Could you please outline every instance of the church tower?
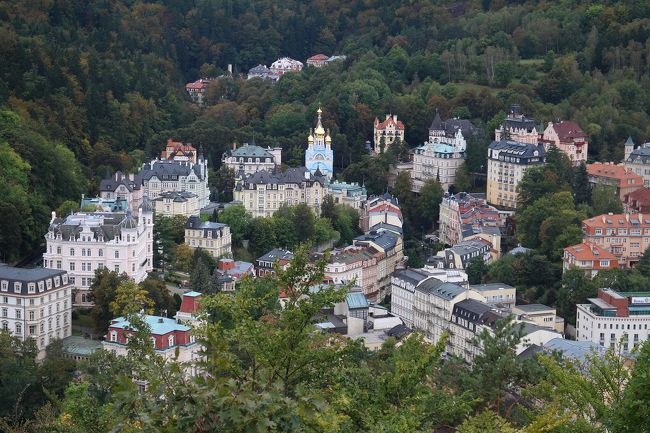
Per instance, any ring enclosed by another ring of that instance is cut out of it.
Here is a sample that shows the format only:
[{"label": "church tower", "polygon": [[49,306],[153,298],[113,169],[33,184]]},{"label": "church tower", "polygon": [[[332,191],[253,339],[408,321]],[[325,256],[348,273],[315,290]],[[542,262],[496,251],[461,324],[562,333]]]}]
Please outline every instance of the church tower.
[{"label": "church tower", "polygon": [[319,108],[317,112],[318,115],[316,128],[312,131],[310,128],[308,139],[308,147],[305,153],[305,166],[313,175],[318,171],[330,181],[333,174],[333,152],[331,148],[331,139],[329,130],[325,131],[322,125],[322,110]]}]

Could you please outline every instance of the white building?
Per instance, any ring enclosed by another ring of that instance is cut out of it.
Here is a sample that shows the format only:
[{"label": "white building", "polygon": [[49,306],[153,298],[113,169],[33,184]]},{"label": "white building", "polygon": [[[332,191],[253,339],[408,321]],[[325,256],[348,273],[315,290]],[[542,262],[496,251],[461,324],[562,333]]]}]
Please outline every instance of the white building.
[{"label": "white building", "polygon": [[229,226],[221,223],[201,221],[200,217],[193,216],[188,219],[185,229],[185,243],[193,249],[200,248],[207,251],[215,258],[222,257],[232,257],[231,242],[231,234]]},{"label": "white building", "polygon": [[413,309],[413,328],[423,331],[426,338],[431,342],[435,343],[439,341],[443,333],[449,329],[449,325],[455,304],[461,301],[469,299],[474,299],[484,302],[484,298],[478,293],[454,284],[448,283],[444,283],[438,279],[430,278],[415,287]]},{"label": "white building", "polygon": [[53,211],[48,233],[45,235],[46,251],[43,256],[44,267],[68,271],[70,282],[75,290],[74,306],[92,306],[88,294],[97,269],[105,268],[120,273],[125,273],[137,282],[142,282],[153,268],[153,213],[150,201],[146,197],[136,219],[129,210],[127,213],[76,213],[64,219],[58,218]]},{"label": "white building", "polygon": [[185,191],[193,193],[197,195],[199,200],[199,207],[203,209],[209,202],[210,191],[208,184],[208,163],[200,153],[196,164],[190,161],[164,160],[157,159],[143,165],[140,174],[143,184],[144,192],[151,200],[155,199],[164,192],[171,191]]},{"label": "white building", "polygon": [[415,296],[415,289],[426,280],[430,279],[434,279],[442,283],[451,283],[462,287],[467,288],[468,284],[467,274],[461,271],[455,270],[436,269],[428,267],[420,269],[410,269],[398,270],[393,273],[391,277],[391,312],[402,319],[405,325],[410,327],[413,326],[413,308]]},{"label": "white building", "polygon": [[419,192],[423,185],[430,179],[438,179],[446,192],[455,181],[456,171],[464,162],[467,143],[460,127],[455,131],[455,135],[450,137],[438,113],[437,112],[429,131],[429,141],[414,150],[412,176],[414,192]]},{"label": "white building", "polygon": [[328,194],[332,196],[335,204],[344,204],[355,209],[361,209],[367,198],[367,192],[365,188],[356,183],[349,183],[336,181],[328,184]]},{"label": "white building", "polygon": [[640,146],[636,148],[634,143],[631,137],[628,138],[624,146],[624,162],[625,168],[631,170],[635,173],[642,176],[644,180],[644,187],[650,187],[650,143],[644,143]]},{"label": "white building", "polygon": [[270,69],[271,73],[277,76],[281,76],[287,73],[293,73],[301,71],[303,67],[303,63],[288,57],[282,57],[271,64]]},{"label": "white building", "polygon": [[231,169],[239,176],[252,174],[258,171],[264,170],[273,171],[280,167],[282,162],[281,158],[282,148],[265,148],[252,144],[245,143],[244,145],[238,148],[233,145],[233,149],[225,152],[222,157],[222,164]]},{"label": "white building", "polygon": [[5,265],[0,265],[0,325],[3,330],[8,331],[14,336],[24,341],[28,338],[33,338],[39,350],[37,358],[42,359],[45,355],[45,348],[53,339],[62,339],[71,335],[71,314],[72,304],[71,300],[72,286],[67,273],[63,270],[37,268],[33,269],[25,269],[12,267]]},{"label": "white building", "polygon": [[650,336],[650,292],[641,293],[637,292],[619,292],[609,289],[599,289],[597,297],[588,299],[589,303],[577,305],[576,328],[576,341],[590,341],[606,348],[615,347],[625,353],[629,353],[635,346],[648,340]]}]

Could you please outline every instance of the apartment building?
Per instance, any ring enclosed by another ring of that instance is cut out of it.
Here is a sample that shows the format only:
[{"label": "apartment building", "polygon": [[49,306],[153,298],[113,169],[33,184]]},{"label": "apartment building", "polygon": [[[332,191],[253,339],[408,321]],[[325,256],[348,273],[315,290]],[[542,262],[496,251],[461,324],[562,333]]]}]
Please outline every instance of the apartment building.
[{"label": "apartment building", "polygon": [[588,303],[577,305],[576,328],[576,340],[593,342],[607,348],[612,347],[619,349],[624,353],[628,353],[636,346],[648,340],[650,336],[650,292],[618,292],[611,289],[602,288],[598,290],[597,298],[588,298]]},{"label": "apartment building", "polygon": [[626,196],[635,191],[642,188],[644,184],[643,177],[635,173],[630,169],[622,165],[617,165],[610,163],[595,163],[586,165],[589,181],[592,187],[596,185],[603,185],[611,188],[615,195],[623,202]]},{"label": "apartment building", "polygon": [[545,145],[547,151],[552,144],[568,156],[574,166],[587,161],[588,147],[587,135],[577,123],[572,121],[561,121],[555,123],[549,122],[542,135],[542,140]]},{"label": "apartment building", "polygon": [[582,221],[583,242],[590,242],[602,248],[616,257],[619,267],[633,267],[650,244],[650,217],[643,214],[604,214]]},{"label": "apartment building", "polygon": [[224,153],[222,157],[222,164],[235,172],[237,176],[246,176],[262,170],[273,172],[281,166],[282,161],[281,157],[282,149],[278,147],[274,148],[269,147],[265,148],[252,144],[245,143],[240,148],[233,144],[233,149]]},{"label": "apartment building", "polygon": [[163,193],[169,191],[185,191],[196,194],[198,198],[201,209],[209,203],[210,190],[208,184],[208,163],[200,153],[196,164],[188,160],[166,160],[157,159],[143,165],[140,174],[145,194],[151,199],[155,199]]},{"label": "apartment building", "polygon": [[327,179],[320,175],[313,175],[305,167],[299,168],[289,168],[281,173],[274,173],[264,170],[256,172],[237,182],[233,192],[234,200],[241,202],[247,210],[254,217],[269,217],[283,205],[289,205],[305,204],[313,210],[316,215],[320,214],[320,207],[327,192]]},{"label": "apartment building", "polygon": [[208,252],[215,258],[228,257],[232,257],[231,242],[231,234],[229,226],[225,224],[207,221],[203,221],[197,216],[193,216],[188,219],[185,228],[185,243],[193,249],[200,248]]},{"label": "apartment building", "polygon": [[522,179],[527,169],[531,167],[543,165],[545,161],[545,153],[543,144],[522,142],[502,139],[490,144],[488,148],[487,193],[487,202],[496,206],[512,209],[516,209],[518,199],[517,186]]},{"label": "apartment building", "polygon": [[125,273],[136,282],[142,282],[153,268],[153,209],[149,200],[145,197],[137,218],[129,210],[125,213],[76,213],[64,218],[58,218],[53,211],[49,229],[45,236],[46,250],[43,256],[43,263],[45,268],[68,271],[69,280],[75,291],[74,306],[87,307],[92,305],[89,296],[89,291],[97,269],[107,268],[118,273]]},{"label": "apartment building", "polygon": [[584,242],[579,244],[564,248],[563,263],[563,271],[575,268],[583,270],[589,277],[593,277],[597,275],[600,270],[607,269],[614,269],[619,267],[618,259],[611,253],[602,247],[592,242]]},{"label": "apartment building", "polygon": [[198,195],[185,191],[169,191],[161,193],[157,198],[153,200],[156,215],[161,216],[174,216],[179,215],[187,217],[198,214],[200,210]]},{"label": "apartment building", "polygon": [[71,296],[73,287],[65,270],[41,268],[29,269],[17,268],[0,264],[0,326],[2,330],[10,332],[12,336],[24,341],[28,338],[34,339],[38,350],[38,359],[42,359],[45,355],[45,348],[55,339],[61,339],[71,335],[71,315],[72,305]]}]

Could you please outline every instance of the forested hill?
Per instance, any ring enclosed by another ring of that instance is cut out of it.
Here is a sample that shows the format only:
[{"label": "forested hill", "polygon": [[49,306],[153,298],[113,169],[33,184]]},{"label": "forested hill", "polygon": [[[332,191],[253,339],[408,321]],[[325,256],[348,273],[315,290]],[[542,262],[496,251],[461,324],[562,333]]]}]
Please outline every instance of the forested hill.
[{"label": "forested hill", "polygon": [[[312,123],[316,105],[323,105],[325,125],[332,128],[337,172],[362,160],[364,141],[370,138],[373,117],[392,110],[407,126],[407,140],[412,147],[425,139],[429,122],[436,108],[445,116],[456,115],[471,118],[489,132],[512,102],[516,102],[539,121],[573,118],[590,134],[592,159],[608,160],[622,157],[622,143],[629,134],[638,142],[650,138],[650,3],[641,1],[541,1],[323,0],[318,1],[276,0],[134,1],[6,0],[0,3],[0,108],[0,210],[12,223],[0,229],[0,259],[15,259],[40,243],[51,211],[67,199],[78,200],[80,193],[92,193],[98,178],[113,169],[129,170],[156,153],[168,136],[203,145],[215,167],[225,147],[254,138],[259,144],[283,146],[288,163],[300,162],[306,131]],[[202,111],[190,103],[183,84],[204,75],[218,76],[232,63],[236,72],[245,72],[257,63],[268,64],[284,54],[302,61],[318,52],[348,55],[348,61],[322,70],[309,70],[284,78],[275,86],[257,81],[222,80],[209,92],[209,106]],[[470,145],[469,169],[481,170],[487,138]],[[373,178],[357,166],[350,177]],[[385,186],[369,184],[370,191]]]}]

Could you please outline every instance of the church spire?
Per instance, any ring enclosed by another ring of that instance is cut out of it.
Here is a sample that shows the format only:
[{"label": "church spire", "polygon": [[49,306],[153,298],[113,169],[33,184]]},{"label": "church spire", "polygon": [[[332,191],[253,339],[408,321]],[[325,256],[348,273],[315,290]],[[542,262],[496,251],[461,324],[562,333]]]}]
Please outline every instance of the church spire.
[{"label": "church spire", "polygon": [[321,117],[322,113],[322,109],[319,107],[317,111],[318,116],[317,121],[316,130],[315,128],[315,133],[317,136],[321,136],[325,133],[324,129],[322,125],[322,119]]}]

